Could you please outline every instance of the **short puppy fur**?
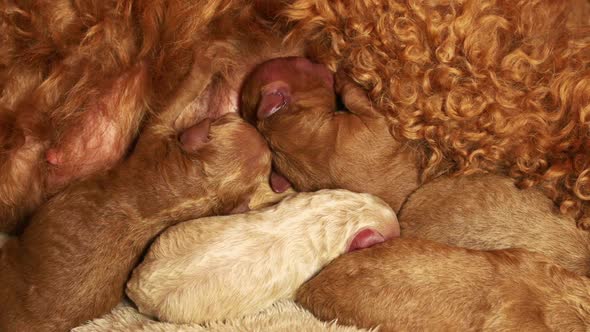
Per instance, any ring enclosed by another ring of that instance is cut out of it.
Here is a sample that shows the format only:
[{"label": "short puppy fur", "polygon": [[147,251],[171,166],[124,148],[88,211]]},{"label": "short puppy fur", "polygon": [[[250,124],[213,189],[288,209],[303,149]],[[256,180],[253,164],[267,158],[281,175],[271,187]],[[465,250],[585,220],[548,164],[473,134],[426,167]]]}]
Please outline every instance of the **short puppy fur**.
[{"label": "short puppy fur", "polygon": [[165,231],[154,243],[143,261],[134,271],[126,290],[127,294],[136,304],[140,312],[155,317],[160,320],[177,323],[200,323],[241,317],[265,309],[280,299],[294,299],[296,289],[337,256],[349,251],[369,246],[399,235],[399,227],[395,214],[383,201],[371,195],[354,193],[343,190],[323,190],[313,193],[300,193],[289,196],[278,204],[261,210],[238,215],[203,218],[178,224]]},{"label": "short puppy fur", "polygon": [[339,323],[369,328],[379,326],[381,331],[421,331],[428,330],[451,331],[584,331],[590,326],[590,280],[554,264],[541,255],[518,249],[511,249],[486,252],[448,246],[434,242],[413,238],[396,239],[339,257],[298,290],[297,301],[321,319],[329,321],[337,318]]},{"label": "short puppy fur", "polygon": [[398,215],[403,236],[418,237],[465,248],[485,250],[520,248],[543,254],[561,266],[581,275],[590,276],[590,233],[576,227],[572,218],[556,212],[552,201],[537,189],[521,190],[515,187],[511,178],[488,174],[480,174],[458,177],[441,177],[423,185],[408,198]]},{"label": "short puppy fur", "polygon": [[[418,187],[418,171],[412,149],[397,142],[390,134],[385,119],[373,108],[362,90],[344,78],[334,81],[332,73],[325,67],[311,62],[307,59],[291,57],[271,60],[258,66],[244,83],[241,100],[241,111],[244,118],[255,125],[268,141],[273,153],[273,164],[299,191],[311,191],[328,188],[342,188],[359,192],[366,192],[379,196],[398,212],[406,197]],[[334,84],[341,95],[348,112],[338,108]],[[389,184],[390,179],[396,179],[395,189]]]}]

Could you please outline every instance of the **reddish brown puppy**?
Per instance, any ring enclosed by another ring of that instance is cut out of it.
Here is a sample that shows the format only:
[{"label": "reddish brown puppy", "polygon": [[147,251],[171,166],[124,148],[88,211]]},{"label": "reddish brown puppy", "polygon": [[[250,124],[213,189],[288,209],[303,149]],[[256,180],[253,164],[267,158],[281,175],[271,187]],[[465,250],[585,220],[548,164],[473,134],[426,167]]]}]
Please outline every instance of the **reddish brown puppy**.
[{"label": "reddish brown puppy", "polygon": [[30,225],[18,239],[9,240],[0,250],[0,298],[0,331],[65,331],[109,311],[121,300],[126,280],[149,242],[163,229],[178,222],[199,217],[228,213],[234,210],[242,210],[259,184],[265,181],[270,172],[270,156],[267,146],[258,133],[235,114],[228,114],[214,121],[204,120],[177,135],[171,122],[162,117],[163,121],[152,126],[143,133],[133,154],[121,165],[108,173],[71,186],[44,205],[33,217]]},{"label": "reddish brown puppy", "polygon": [[300,288],[296,300],[320,318],[329,321],[337,318],[339,323],[368,328],[380,326],[379,331],[572,331],[585,331],[590,325],[590,280],[566,270],[554,264],[541,255],[518,249],[512,249],[486,252],[454,247],[415,238],[402,238],[388,241],[384,243],[339,257],[312,279]]},{"label": "reddish brown puppy", "polygon": [[[408,195],[418,187],[418,173],[413,150],[408,146],[401,146],[390,134],[385,119],[363,99],[362,91],[346,81],[340,80],[336,82],[336,87],[341,93],[348,111],[338,112],[333,75],[323,65],[315,64],[306,59],[291,57],[271,60],[256,68],[244,85],[242,91],[241,109],[243,116],[263,133],[273,150],[273,161],[277,169],[292,182],[295,189],[302,191],[312,191],[324,188],[343,188],[353,191],[370,193],[381,197],[397,212]],[[394,179],[396,185],[392,191],[391,181]]]}]

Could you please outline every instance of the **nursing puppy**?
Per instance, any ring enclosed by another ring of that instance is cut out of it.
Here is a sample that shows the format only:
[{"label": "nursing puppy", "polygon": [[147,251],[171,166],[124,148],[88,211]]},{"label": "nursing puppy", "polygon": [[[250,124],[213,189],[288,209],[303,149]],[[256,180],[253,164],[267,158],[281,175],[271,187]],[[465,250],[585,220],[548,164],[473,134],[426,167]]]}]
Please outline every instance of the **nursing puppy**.
[{"label": "nursing puppy", "polygon": [[[343,188],[353,191],[370,193],[379,196],[398,212],[405,198],[418,187],[418,171],[413,150],[396,142],[389,132],[387,121],[362,98],[363,92],[345,80],[336,80],[336,88],[340,91],[344,103],[350,112],[338,112],[333,75],[327,68],[303,58],[290,57],[271,60],[257,67],[251,74],[242,87],[241,110],[243,117],[255,125],[268,141],[273,152],[273,164],[299,191],[312,191],[328,188]],[[391,186],[390,179],[395,179],[395,186]]]},{"label": "nursing puppy", "polygon": [[9,240],[0,250],[0,331],[65,331],[111,310],[122,298],[126,280],[150,241],[165,228],[178,222],[199,217],[245,210],[250,196],[261,182],[267,181],[270,170],[270,156],[266,144],[254,129],[234,114],[228,114],[214,121],[204,120],[185,129],[179,135],[174,124],[179,108],[172,107],[141,135],[133,154],[118,167],[107,173],[71,186],[44,205],[33,217],[30,225],[19,238]]},{"label": "nursing puppy", "polygon": [[[342,188],[354,191],[372,193],[383,199],[398,212],[403,236],[410,235],[474,249],[498,249],[518,247],[542,253],[567,268],[581,274],[590,274],[590,234],[576,229],[573,218],[553,213],[552,202],[536,189],[518,190],[507,177],[492,175],[479,175],[459,177],[444,176],[434,181],[420,185],[418,181],[417,155],[410,146],[402,146],[390,136],[383,118],[378,114],[363,91],[341,74],[337,78],[333,86],[330,71],[319,65],[300,65],[308,60],[293,58],[272,60],[259,66],[244,84],[241,110],[247,120],[255,124],[271,146],[275,168],[292,182],[295,189],[304,191],[322,188]],[[337,105],[337,92],[345,105]]]},{"label": "nursing puppy", "polygon": [[449,246],[415,238],[404,238],[393,240],[339,257],[297,291],[297,301],[321,319],[329,321],[335,319],[340,323],[360,327],[381,327],[379,331],[422,331],[426,330],[461,331],[585,331],[590,325],[590,280],[562,268],[547,260],[544,256],[519,249],[511,249],[495,251],[477,251]]},{"label": "nursing puppy", "polygon": [[399,236],[399,227],[395,214],[382,200],[367,194],[358,194],[343,190],[323,190],[315,193],[302,193],[291,195],[276,205],[261,210],[239,215],[206,218],[185,222],[170,228],[158,237],[143,261],[135,270],[127,286],[127,294],[135,303],[141,313],[153,316],[160,320],[178,323],[197,323],[236,318],[255,313],[266,308],[281,299],[293,299],[297,288],[333,259],[343,253],[370,246],[390,238]]},{"label": "nursing puppy", "polygon": [[139,132],[151,115],[161,112],[180,95],[190,98],[190,94],[204,92],[182,85],[196,67],[209,72],[215,79],[205,80],[211,87],[204,94],[211,104],[225,107],[212,107],[197,114],[197,118],[215,118],[225,112],[237,110],[238,90],[244,76],[255,64],[277,56],[301,55],[303,51],[297,41],[282,43],[283,36],[274,17],[287,4],[269,0],[195,0],[188,3],[183,0],[157,1],[125,1],[121,2],[52,0],[48,1],[0,1],[0,139],[0,232],[21,233],[31,215],[38,207],[69,184],[109,170],[128,155]]}]

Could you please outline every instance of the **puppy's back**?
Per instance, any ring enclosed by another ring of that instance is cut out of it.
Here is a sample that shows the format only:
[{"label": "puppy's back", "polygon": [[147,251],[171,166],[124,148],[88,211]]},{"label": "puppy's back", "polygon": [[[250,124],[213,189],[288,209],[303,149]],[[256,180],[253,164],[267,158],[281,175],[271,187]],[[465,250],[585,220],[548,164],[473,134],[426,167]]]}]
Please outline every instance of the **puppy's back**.
[{"label": "puppy's back", "polygon": [[410,196],[398,215],[403,236],[409,236],[432,240],[450,245],[482,250],[490,250],[510,248],[521,248],[543,254],[562,266],[579,274],[590,275],[590,233],[577,228],[573,219],[560,214],[555,208],[551,200],[537,189],[519,190],[510,178],[494,175],[473,175],[460,177],[442,177],[424,185]]}]

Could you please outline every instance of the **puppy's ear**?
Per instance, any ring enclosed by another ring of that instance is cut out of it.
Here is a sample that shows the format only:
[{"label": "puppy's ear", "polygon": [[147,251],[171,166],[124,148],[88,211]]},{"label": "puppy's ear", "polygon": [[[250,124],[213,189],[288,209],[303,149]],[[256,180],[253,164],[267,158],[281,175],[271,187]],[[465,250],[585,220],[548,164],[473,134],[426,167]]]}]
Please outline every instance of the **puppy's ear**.
[{"label": "puppy's ear", "polygon": [[210,131],[211,121],[208,118],[190,127],[182,132],[179,137],[179,140],[184,151],[191,153],[197,151],[201,148],[210,140],[208,136]]},{"label": "puppy's ear", "polygon": [[291,100],[291,96],[288,87],[280,86],[273,89],[266,89],[262,91],[262,95],[257,109],[257,119],[264,119],[281,110],[285,109],[289,104]]}]

